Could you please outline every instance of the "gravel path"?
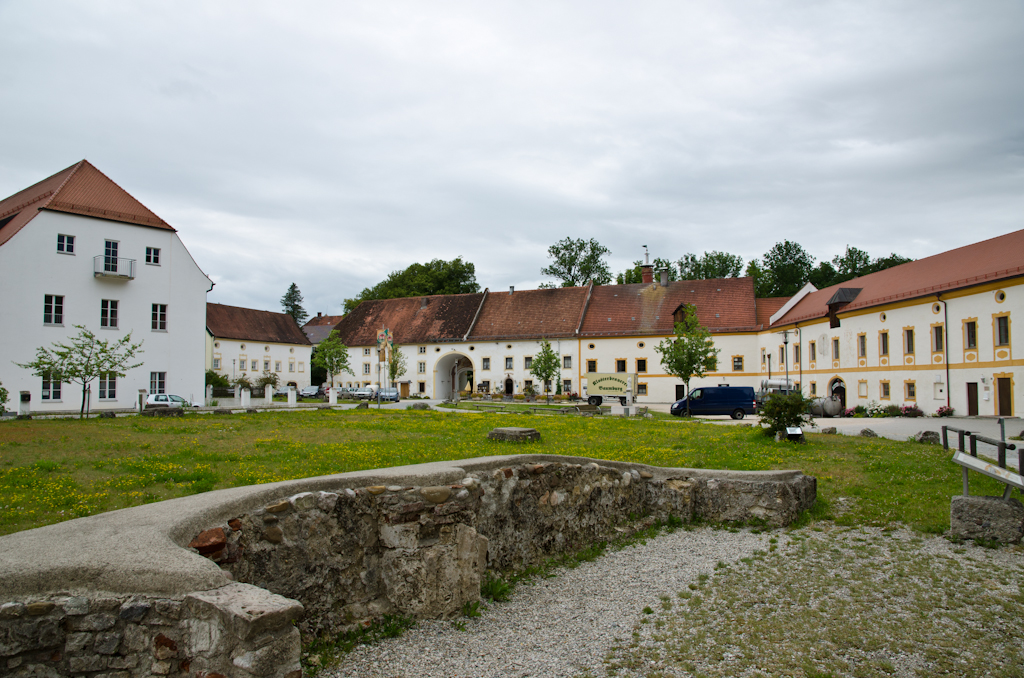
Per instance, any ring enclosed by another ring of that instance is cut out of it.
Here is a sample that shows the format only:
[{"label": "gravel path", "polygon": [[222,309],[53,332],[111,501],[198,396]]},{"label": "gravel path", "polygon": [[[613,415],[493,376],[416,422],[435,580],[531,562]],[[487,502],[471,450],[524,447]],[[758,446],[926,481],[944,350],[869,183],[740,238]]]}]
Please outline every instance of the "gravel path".
[{"label": "gravel path", "polygon": [[606,555],[573,569],[557,571],[557,576],[518,587],[510,602],[489,605],[482,617],[460,619],[466,630],[459,630],[453,621],[422,621],[399,638],[358,648],[346,656],[342,664],[320,675],[336,677],[503,678],[579,676],[589,671],[593,676],[604,675],[604,659],[614,644],[628,640],[645,606],[659,607],[659,595],[674,595],[703,573],[711,573],[719,562],[731,563],[767,548],[769,535],[701,528],[693,531],[680,530]]}]

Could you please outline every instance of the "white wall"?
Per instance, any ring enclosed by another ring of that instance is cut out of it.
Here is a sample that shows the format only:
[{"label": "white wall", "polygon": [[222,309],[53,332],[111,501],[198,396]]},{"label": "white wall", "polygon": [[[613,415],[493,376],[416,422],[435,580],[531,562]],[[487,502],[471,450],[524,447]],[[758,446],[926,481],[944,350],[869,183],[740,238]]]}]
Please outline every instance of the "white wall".
[{"label": "white wall", "polygon": [[[293,383],[300,389],[311,384],[310,376],[312,347],[308,345],[301,345],[245,340],[226,339],[215,337],[213,341],[211,360],[216,358],[220,358],[220,368],[213,371],[224,376],[230,381],[242,375],[247,376],[251,383],[262,377],[265,362],[270,361],[270,371],[279,377],[279,385],[284,386]],[[242,355],[247,363],[245,371],[241,369]],[[253,360],[257,361],[257,370],[251,370]]]},{"label": "white wall", "polygon": [[[115,341],[131,332],[132,341],[144,343],[138,360],[144,364],[117,381],[116,400],[98,401],[98,382],[92,382],[91,410],[132,407],[137,402],[139,389],[149,389],[150,371],[166,372],[166,392],[202,400],[204,386],[206,294],[211,285],[174,232],[56,212],[43,211],[0,249],[0,357],[0,380],[12,395],[11,409],[17,409],[18,391],[31,391],[33,411],[76,410],[81,406],[81,386],[64,383],[60,403],[41,400],[41,379],[13,364],[31,362],[38,347],[66,341],[79,331],[73,325],[84,325],[100,338]],[[96,279],[93,274],[93,257],[104,254],[104,240],[119,240],[119,257],[137,260],[135,280]],[[63,326],[43,325],[44,294],[64,296]],[[100,308],[102,299],[118,300],[118,329],[100,328]],[[167,331],[154,331],[151,327],[151,304],[167,304]],[[75,235],[75,253],[71,255],[56,252],[57,234]],[[160,266],[145,264],[145,247],[160,247]]]}]

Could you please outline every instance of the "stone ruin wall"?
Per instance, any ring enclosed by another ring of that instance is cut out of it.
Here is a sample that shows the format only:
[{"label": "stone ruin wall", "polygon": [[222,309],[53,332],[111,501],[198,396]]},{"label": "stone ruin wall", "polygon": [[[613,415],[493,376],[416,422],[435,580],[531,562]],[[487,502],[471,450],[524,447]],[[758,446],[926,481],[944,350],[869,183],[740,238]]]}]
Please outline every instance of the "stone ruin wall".
[{"label": "stone ruin wall", "polygon": [[235,583],[174,598],[135,596],[54,596],[32,600],[0,601],[0,674],[22,678],[159,676],[205,678],[226,676],[299,678],[300,631],[308,636],[338,632],[389,613],[421,618],[458,616],[467,602],[479,600],[480,583],[486,569],[521,568],[620,534],[625,524],[639,516],[717,522],[754,520],[777,526],[786,525],[815,502],[815,479],[798,473],[759,474],[663,473],[670,470],[619,464],[544,462],[471,469],[458,484],[430,486],[378,485],[293,494],[201,530],[188,545],[232,575]]}]

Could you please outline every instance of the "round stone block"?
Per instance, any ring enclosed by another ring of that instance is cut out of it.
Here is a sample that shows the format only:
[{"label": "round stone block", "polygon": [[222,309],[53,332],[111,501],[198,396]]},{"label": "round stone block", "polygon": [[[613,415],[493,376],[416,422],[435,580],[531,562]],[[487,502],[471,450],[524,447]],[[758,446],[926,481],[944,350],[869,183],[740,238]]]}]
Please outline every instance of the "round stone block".
[{"label": "round stone block", "polygon": [[511,442],[531,442],[540,440],[540,434],[535,428],[513,427],[502,427],[494,429],[488,433],[488,438],[492,440]]}]

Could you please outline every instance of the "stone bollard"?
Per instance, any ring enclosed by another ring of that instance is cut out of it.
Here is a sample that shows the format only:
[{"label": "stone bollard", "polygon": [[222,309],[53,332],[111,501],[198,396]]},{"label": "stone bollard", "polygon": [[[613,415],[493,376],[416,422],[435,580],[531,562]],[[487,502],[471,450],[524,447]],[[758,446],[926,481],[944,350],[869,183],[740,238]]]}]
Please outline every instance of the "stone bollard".
[{"label": "stone bollard", "polygon": [[338,395],[338,388],[332,387],[328,390],[329,396],[329,405],[337,405]]},{"label": "stone bollard", "polygon": [[26,416],[30,414],[31,404],[31,391],[20,391],[19,408],[18,412],[19,416]]},{"label": "stone bollard", "polygon": [[289,400],[287,402],[288,407],[293,407],[293,408],[297,406],[297,394],[296,390],[294,386],[289,386],[287,399]]},{"label": "stone bollard", "polygon": [[206,390],[206,394],[205,406],[210,406],[213,398],[213,384],[207,385]]},{"label": "stone bollard", "polygon": [[250,407],[251,397],[251,391],[247,388],[243,388],[241,392],[241,400],[240,405],[242,408],[246,408]]},{"label": "stone bollard", "polygon": [[273,399],[273,395],[274,387],[270,384],[266,384],[264,390],[264,398],[267,404],[272,403]]}]

